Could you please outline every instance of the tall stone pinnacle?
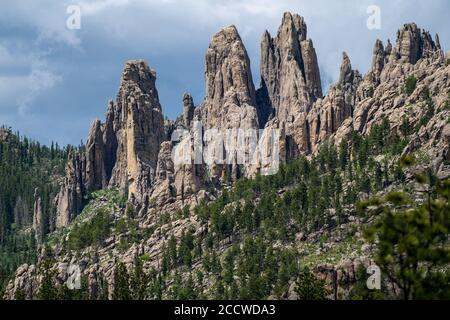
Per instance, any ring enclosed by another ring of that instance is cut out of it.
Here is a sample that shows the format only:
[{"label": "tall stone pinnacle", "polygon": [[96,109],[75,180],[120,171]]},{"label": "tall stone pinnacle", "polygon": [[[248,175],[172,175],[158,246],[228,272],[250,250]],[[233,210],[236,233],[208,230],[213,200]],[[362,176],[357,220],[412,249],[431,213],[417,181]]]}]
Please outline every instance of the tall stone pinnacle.
[{"label": "tall stone pinnacle", "polygon": [[438,35],[436,38],[436,44],[433,40],[429,32],[423,31],[414,23],[408,23],[410,24],[405,24],[398,30],[397,35],[396,50],[397,58],[404,62],[415,64],[420,58],[429,58],[434,56],[436,52],[441,54],[441,50]]},{"label": "tall stone pinnacle", "polygon": [[110,185],[129,189],[129,194],[134,193],[138,198],[151,184],[157,162],[159,147],[164,138],[164,122],[157,90],[155,85],[156,79],[156,74],[143,60],[134,60],[126,62],[122,76],[121,84],[114,108],[114,127],[118,143],[117,158],[112,174]]},{"label": "tall stone pinnacle", "polygon": [[134,60],[126,63],[122,75],[121,83],[115,103],[109,101],[106,117],[106,121],[103,125],[99,120],[95,120],[91,127],[87,141],[85,153],[72,152],[66,167],[66,174],[60,190],[55,200],[55,205],[57,209],[56,227],[67,226],[83,208],[85,193],[110,186],[128,190],[129,196],[133,194],[136,199],[141,199],[153,184],[160,145],[165,138],[163,116],[155,83],[156,75],[143,60]]},{"label": "tall stone pinnacle", "polygon": [[[245,119],[237,119],[237,113],[244,114],[244,109],[235,109],[250,106],[256,113],[256,98],[248,54],[235,26],[229,26],[224,28],[214,35],[206,54],[206,61],[205,74],[206,86],[205,111],[202,117],[205,126],[218,128],[229,127],[235,127],[243,125],[249,126],[253,126],[256,119],[246,117]],[[231,116],[230,112],[236,115]],[[234,119],[229,119],[230,116]]]},{"label": "tall stone pinnacle", "polygon": [[386,54],[381,40],[377,39],[376,41],[373,49],[372,66],[371,70],[374,77],[374,79],[378,84],[379,82],[380,75],[383,69],[386,57]]},{"label": "tall stone pinnacle", "polygon": [[276,38],[272,38],[268,31],[264,32],[261,42],[261,91],[267,91],[268,99],[275,110],[275,115],[282,120],[286,120],[291,116],[308,111],[314,101],[322,95],[320,75],[316,54],[313,45],[312,40],[307,39],[307,27],[303,18],[297,14],[293,14],[286,12],[283,17],[282,23],[278,30]]},{"label": "tall stone pinnacle", "polygon": [[351,83],[353,80],[353,72],[350,60],[346,52],[343,52],[342,56],[342,60],[340,70],[339,84]]}]

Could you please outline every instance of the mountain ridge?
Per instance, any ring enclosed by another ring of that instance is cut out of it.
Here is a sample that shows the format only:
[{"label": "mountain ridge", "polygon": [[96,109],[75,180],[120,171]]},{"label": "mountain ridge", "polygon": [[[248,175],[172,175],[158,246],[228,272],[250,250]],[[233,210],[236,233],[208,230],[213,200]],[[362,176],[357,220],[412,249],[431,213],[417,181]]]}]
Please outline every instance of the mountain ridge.
[{"label": "mountain ridge", "polygon": [[[181,211],[189,213],[208,202],[220,199],[219,190],[223,190],[242,179],[257,178],[274,164],[258,158],[257,162],[240,164],[236,162],[239,146],[238,136],[233,134],[224,149],[224,158],[230,157],[234,161],[224,164],[199,165],[192,159],[187,163],[175,164],[171,155],[184,148],[191,150],[195,137],[181,136],[177,142],[171,141],[171,136],[178,129],[194,131],[195,121],[201,121],[207,130],[216,128],[220,132],[230,129],[262,129],[261,138],[262,144],[270,142],[269,130],[279,130],[278,151],[280,167],[306,155],[312,162],[320,154],[321,146],[328,143],[339,147],[354,139],[355,132],[363,137],[374,135],[376,130],[393,138],[390,142],[403,148],[392,157],[398,160],[401,155],[422,152],[432,160],[428,165],[441,180],[450,177],[450,126],[447,119],[450,115],[450,70],[437,36],[434,41],[428,32],[422,30],[413,23],[403,25],[398,32],[395,47],[388,40],[385,47],[380,39],[375,42],[371,69],[364,75],[353,69],[348,54],[343,53],[339,79],[323,97],[317,58],[312,40],[307,39],[307,28],[303,18],[297,14],[285,13],[275,38],[266,31],[261,40],[261,87],[256,90],[253,82],[248,54],[236,28],[232,26],[224,28],[213,36],[205,57],[206,98],[196,107],[188,93],[183,96],[183,112],[176,121],[164,121],[156,85],[156,73],[142,60],[127,61],[123,70],[121,83],[115,102],[109,101],[105,123],[95,120],[92,124],[84,152],[71,152],[59,194],[55,198],[54,234],[68,230],[75,227],[71,224],[89,203],[85,198],[90,194],[116,188],[127,196],[127,206],[114,209],[116,218],[151,226],[167,211],[170,217]],[[160,263],[166,241],[162,229],[172,230],[177,239],[184,238],[191,228],[208,233],[208,224],[204,225],[198,218],[190,217],[174,221],[175,227],[161,225],[159,238],[153,241],[153,247],[137,242],[125,252],[117,255],[128,265],[133,265],[136,256],[150,255]],[[28,299],[35,295],[38,282],[38,272],[34,266],[22,265],[6,288],[5,297],[11,299],[20,291],[24,291]],[[74,255],[53,244],[60,282],[68,277],[67,263],[77,261]],[[98,284],[97,276],[102,266],[85,257],[87,266],[83,271],[92,281],[89,291]],[[110,299],[113,289],[113,261],[102,271],[106,276]],[[121,240],[114,237],[101,244],[104,260],[109,247],[119,246]],[[203,141],[203,148],[213,153],[217,149],[213,138]],[[354,262],[343,261],[345,268],[355,271],[357,267]],[[40,262],[46,254],[46,246],[39,246]],[[36,218],[33,227],[36,233],[43,228]],[[357,264],[369,264],[370,258],[365,256]],[[385,166],[395,168],[393,159],[388,159]],[[294,289],[290,287],[287,297],[294,298]],[[336,267],[320,266],[326,270],[336,271]],[[133,212],[132,217],[125,214],[129,210]],[[40,201],[36,193],[36,204]]]}]

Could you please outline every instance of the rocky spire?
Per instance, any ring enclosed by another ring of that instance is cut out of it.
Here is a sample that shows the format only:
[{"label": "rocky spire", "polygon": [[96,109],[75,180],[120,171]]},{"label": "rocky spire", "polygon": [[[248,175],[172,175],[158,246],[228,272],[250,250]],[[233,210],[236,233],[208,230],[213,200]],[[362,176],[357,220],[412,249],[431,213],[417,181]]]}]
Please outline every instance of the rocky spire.
[{"label": "rocky spire", "polygon": [[[248,54],[235,26],[227,26],[214,35],[212,39],[206,54],[206,68],[205,72],[206,86],[206,96],[203,103],[195,112],[195,118],[200,120],[207,130],[213,128],[219,130],[217,135],[205,137],[205,153],[212,155],[215,163],[210,165],[210,171],[213,178],[220,178],[225,176],[226,165],[220,164],[226,159],[234,158],[238,148],[237,131],[225,140],[226,129],[259,129],[258,118],[259,113],[256,102],[256,95],[252,78]],[[233,164],[231,171],[236,172],[237,166]]]},{"label": "rocky spire", "polygon": [[374,46],[373,50],[372,67],[371,69],[375,82],[379,83],[379,81],[380,75],[383,69],[385,61],[385,56],[386,54],[381,40],[377,39]]},{"label": "rocky spire", "polygon": [[414,64],[420,59],[433,57],[437,51],[440,51],[440,44],[436,44],[433,40],[429,32],[425,31],[421,32],[421,30],[414,22],[409,24],[404,24],[397,33],[396,53],[398,58],[403,62]]},{"label": "rocky spire", "polygon": [[38,192],[38,190],[36,187],[34,194],[34,201],[33,222],[33,229],[35,236],[36,241],[39,245],[40,244],[42,243],[43,235],[44,232],[43,227],[44,227],[43,220],[42,203],[41,198]]},{"label": "rocky spire", "polygon": [[342,60],[341,64],[340,71],[339,83],[342,84],[351,83],[353,80],[353,72],[350,60],[346,52],[343,52],[342,56]]},{"label": "rocky spire", "polygon": [[157,90],[155,85],[156,77],[155,71],[151,70],[143,60],[135,60],[126,62],[122,75],[121,84],[114,108],[114,113],[113,127],[116,134],[117,145],[116,162],[112,172],[110,185],[128,189],[130,194],[133,193],[138,199],[151,186],[157,161],[160,144],[164,139],[164,122]]},{"label": "rocky spire", "polygon": [[307,85],[308,93],[312,96],[314,100],[322,96],[321,82],[319,69],[316,55],[312,40],[308,39],[301,42],[301,48],[305,79]]},{"label": "rocky spire", "polygon": [[206,54],[206,68],[205,72],[206,86],[206,95],[204,107],[202,111],[202,119],[203,123],[207,128],[246,127],[257,127],[256,104],[256,98],[248,54],[235,26],[230,26],[224,28],[214,35]]},{"label": "rocky spire", "polygon": [[126,189],[139,200],[145,192],[151,188],[154,178],[160,144],[165,138],[163,117],[155,84],[156,74],[141,60],[127,62],[122,75],[121,84],[115,103],[109,101],[105,125],[96,119],[91,127],[87,141],[85,153],[80,154],[71,151],[66,169],[66,174],[60,190],[55,200],[55,205],[57,209],[56,220],[56,227],[67,226],[81,211],[84,203],[83,196],[88,192],[111,186]]},{"label": "rocky spire", "polygon": [[390,41],[390,38],[389,40],[388,38],[387,43],[385,47],[385,64],[390,61],[390,57],[393,51],[393,49],[392,45]]},{"label": "rocky spire", "polygon": [[69,157],[66,167],[66,174],[58,194],[55,199],[56,215],[56,227],[67,226],[73,219],[77,215],[81,212],[83,205],[83,196],[85,192],[83,181],[83,176],[84,162],[81,155],[71,151]]},{"label": "rocky spire", "polygon": [[106,121],[103,127],[103,136],[105,155],[104,154],[105,171],[108,181],[111,177],[113,168],[116,162],[117,155],[118,143],[115,130],[115,118],[114,103],[110,99],[108,106],[106,116]]},{"label": "rocky spire", "polygon": [[441,50],[440,39],[439,40],[439,36],[436,32],[435,37],[435,42],[436,48],[437,50]]},{"label": "rocky spire", "polygon": [[397,33],[397,43],[396,48],[398,56],[402,61],[407,62],[414,64],[418,60],[420,56],[420,30],[415,23],[410,24],[405,24]]},{"label": "rocky spire", "polygon": [[109,178],[107,175],[105,165],[105,145],[103,139],[103,135],[101,122],[97,119],[92,124],[86,145],[86,167],[84,172],[84,178],[85,190],[90,191],[97,190],[107,186]]},{"label": "rocky spire", "polygon": [[296,115],[300,112],[308,111],[311,105],[317,98],[322,96],[320,74],[315,51],[312,41],[307,38],[307,28],[303,18],[299,15],[286,12],[283,17],[282,23],[278,30],[276,38],[272,38],[267,30],[263,35],[261,42],[261,90],[266,91],[271,104],[275,111],[277,117],[284,121],[290,116]]},{"label": "rocky spire", "polygon": [[192,96],[190,94],[186,93],[185,93],[182,98],[183,102],[183,124],[185,128],[189,128],[192,120],[193,120],[195,108]]}]

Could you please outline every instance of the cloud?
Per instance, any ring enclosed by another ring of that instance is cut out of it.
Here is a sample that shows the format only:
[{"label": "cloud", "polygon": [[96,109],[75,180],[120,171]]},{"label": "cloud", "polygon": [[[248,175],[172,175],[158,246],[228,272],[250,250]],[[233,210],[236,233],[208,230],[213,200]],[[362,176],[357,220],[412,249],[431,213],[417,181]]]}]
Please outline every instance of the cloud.
[{"label": "cloud", "polygon": [[81,40],[75,31],[66,28],[66,20],[68,16],[66,12],[66,7],[73,2],[69,0],[61,0],[57,1],[51,0],[39,0],[35,1],[21,0],[2,0],[2,11],[0,15],[0,25],[12,30],[18,29],[24,32],[32,32],[36,41],[47,44],[50,43],[57,43],[66,45],[75,48],[80,46]]},{"label": "cloud", "polygon": [[41,55],[37,55],[33,53],[28,54],[20,51],[11,52],[6,46],[0,44],[0,96],[2,100],[0,107],[3,112],[9,109],[11,113],[14,109],[21,115],[26,115],[34,99],[40,95],[49,91],[56,85],[62,81],[62,77],[50,69],[46,58]]},{"label": "cloud", "polygon": [[31,65],[31,71],[23,80],[23,86],[25,91],[24,95],[19,98],[18,103],[18,109],[19,115],[24,116],[29,110],[31,102],[37,97],[42,94],[49,91],[58,84],[62,82],[62,76],[55,73],[50,70],[46,61],[37,59]]},{"label": "cloud", "polygon": [[[296,12],[305,17],[308,28],[308,35],[313,41],[317,53],[324,91],[338,78],[341,59],[344,50],[349,54],[352,65],[363,73],[370,67],[375,38],[395,40],[396,30],[404,23],[414,21],[421,27],[440,34],[441,44],[448,51],[450,44],[448,14],[450,7],[448,0],[423,1],[415,0],[349,0],[335,1],[319,0],[313,1],[297,0],[45,0],[3,0],[0,16],[0,122],[12,119],[10,125],[19,129],[24,128],[45,139],[52,135],[64,142],[78,143],[81,137],[85,137],[91,118],[100,117],[104,114],[107,100],[114,97],[119,83],[120,73],[125,60],[143,58],[158,72],[157,85],[164,113],[174,119],[181,110],[181,96],[184,91],[192,92],[197,103],[204,98],[204,55],[213,34],[226,25],[236,24],[249,54],[256,88],[259,81],[260,37],[266,28],[275,36],[284,11]],[[381,8],[382,30],[367,30],[367,5],[378,4]],[[81,6],[81,30],[70,30],[66,28],[67,6],[76,4]],[[33,113],[33,122],[25,121]],[[40,132],[47,127],[50,132]],[[67,124],[57,126],[55,122]],[[72,124],[71,130],[64,130]]]},{"label": "cloud", "polygon": [[84,15],[96,15],[103,12],[104,11],[112,8],[116,8],[126,6],[130,4],[130,0],[104,0],[98,1],[80,1],[76,3],[81,7],[83,16]]}]

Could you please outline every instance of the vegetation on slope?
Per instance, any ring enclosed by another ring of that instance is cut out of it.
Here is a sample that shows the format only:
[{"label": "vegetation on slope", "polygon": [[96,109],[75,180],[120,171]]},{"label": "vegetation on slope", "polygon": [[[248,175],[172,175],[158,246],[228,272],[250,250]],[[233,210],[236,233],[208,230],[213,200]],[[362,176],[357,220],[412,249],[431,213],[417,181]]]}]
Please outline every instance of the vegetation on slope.
[{"label": "vegetation on slope", "polygon": [[21,263],[35,263],[36,247],[35,240],[31,230],[33,216],[34,196],[35,189],[37,188],[42,201],[42,209],[45,229],[44,233],[48,233],[53,212],[52,202],[55,195],[58,190],[58,186],[54,180],[63,173],[69,148],[61,149],[57,144],[53,144],[49,147],[40,144],[25,137],[21,137],[19,133],[13,134],[9,128],[0,128],[2,139],[0,139],[0,296],[8,279]]}]

